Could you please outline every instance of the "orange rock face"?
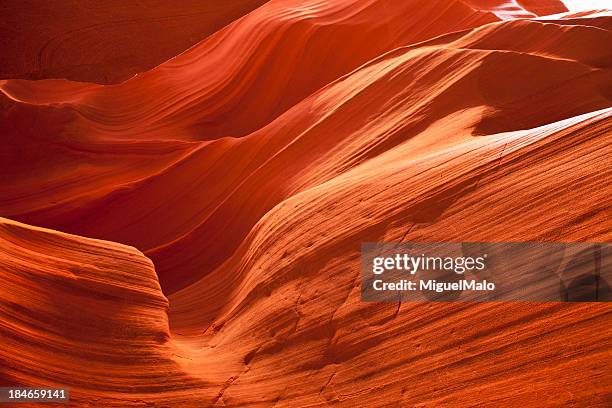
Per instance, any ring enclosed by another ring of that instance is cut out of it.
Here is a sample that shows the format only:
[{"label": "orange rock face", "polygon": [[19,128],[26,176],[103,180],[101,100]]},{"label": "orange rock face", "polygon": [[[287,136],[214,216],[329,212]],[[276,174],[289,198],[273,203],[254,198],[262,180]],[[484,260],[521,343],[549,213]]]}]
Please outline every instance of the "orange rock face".
[{"label": "orange rock face", "polygon": [[[517,241],[608,242],[612,236],[612,52],[612,15],[605,11],[564,14],[563,4],[553,1],[482,1],[287,0],[226,4],[203,14],[196,45],[184,52],[187,37],[168,29],[164,45],[118,64],[107,58],[91,69],[74,64],[62,71],[51,58],[47,69],[2,75],[0,92],[0,245],[0,385],[69,387],[72,406],[249,407],[379,406],[434,407],[492,406],[608,407],[612,390],[612,310],[607,303],[464,303],[392,304],[360,302],[360,243],[381,241]],[[114,29],[95,47],[83,36],[69,49],[109,57],[104,47],[129,35],[147,44],[148,17]],[[171,16],[163,6],[152,5],[143,16]],[[141,73],[116,85],[96,84],[128,73]],[[24,62],[15,57],[0,72],[12,72]],[[16,77],[59,77],[30,82]],[[22,27],[32,32],[20,7]],[[126,6],[121,13],[142,16]]]}]

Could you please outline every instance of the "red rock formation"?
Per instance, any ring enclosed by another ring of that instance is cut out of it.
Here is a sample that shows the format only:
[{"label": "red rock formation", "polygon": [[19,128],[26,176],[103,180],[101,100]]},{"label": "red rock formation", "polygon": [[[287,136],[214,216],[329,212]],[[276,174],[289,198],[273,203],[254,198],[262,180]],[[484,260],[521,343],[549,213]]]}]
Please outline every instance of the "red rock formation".
[{"label": "red rock formation", "polygon": [[100,83],[116,83],[127,79],[138,73],[148,70],[177,55],[234,20],[263,4],[265,0],[204,1],[194,0],[169,1],[151,0],[128,2],[117,0],[107,0],[103,2],[92,0],[66,0],[51,3],[43,0],[4,0],[0,6],[0,36],[3,40],[0,67],[0,78],[25,78],[29,79],[62,78]]},{"label": "red rock formation", "polygon": [[535,18],[539,11],[560,12],[558,3],[430,2],[338,1],[270,2],[163,65],[119,85],[109,87],[66,81],[3,81],[0,87],[4,95],[0,131],[8,137],[1,152],[0,214],[38,227],[4,219],[0,220],[0,290],[10,295],[0,298],[0,383],[62,385],[71,388],[75,406],[321,406],[332,404],[343,406],[606,406],[612,387],[610,379],[611,309],[605,304],[446,303],[396,304],[362,303],[359,290],[359,249],[364,241],[610,241],[612,129],[610,29],[612,17],[605,13]]},{"label": "red rock formation", "polygon": [[[228,136],[244,136],[265,125],[298,102],[321,87],[385,52],[397,47],[428,39],[448,32],[475,27],[498,20],[493,14],[474,10],[461,1],[435,1],[425,7],[417,1],[387,3],[379,0],[349,0],[305,3],[293,1],[269,2],[249,15],[214,34],[191,49],[154,69],[117,86],[100,86],[63,81],[9,81],[2,85],[4,92],[12,98],[29,106],[46,106],[59,104],[75,113],[73,126],[101,139],[169,139],[212,140]],[[60,114],[52,110],[43,116],[52,116]],[[406,24],[406,15],[411,15],[412,24]],[[437,24],[424,24],[434,19]]]}]

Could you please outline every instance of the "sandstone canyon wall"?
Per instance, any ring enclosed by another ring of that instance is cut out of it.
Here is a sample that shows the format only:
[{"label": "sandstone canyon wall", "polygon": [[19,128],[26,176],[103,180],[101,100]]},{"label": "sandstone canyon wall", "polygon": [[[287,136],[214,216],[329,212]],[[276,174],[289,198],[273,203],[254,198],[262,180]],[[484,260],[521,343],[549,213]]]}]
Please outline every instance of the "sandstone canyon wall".
[{"label": "sandstone canyon wall", "polygon": [[500,242],[511,241],[610,242],[612,232],[612,11],[569,13],[558,1],[434,0],[275,0],[226,2],[143,2],[137,7],[118,2],[64,2],[65,10],[46,4],[59,17],[40,23],[45,10],[37,3],[6,2],[2,28],[12,40],[3,45],[0,78],[0,386],[67,386],[73,407],[314,407],[327,405],[377,407],[549,406],[608,407],[612,402],[612,308],[606,303],[363,303],[359,295],[359,254],[361,242],[461,241]]}]

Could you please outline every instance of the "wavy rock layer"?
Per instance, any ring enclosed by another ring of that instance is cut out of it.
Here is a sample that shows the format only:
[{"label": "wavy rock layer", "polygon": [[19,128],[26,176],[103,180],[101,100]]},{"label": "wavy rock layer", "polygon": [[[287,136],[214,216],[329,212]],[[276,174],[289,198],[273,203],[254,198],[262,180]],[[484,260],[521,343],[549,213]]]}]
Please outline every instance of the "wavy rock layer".
[{"label": "wavy rock layer", "polygon": [[[322,86],[386,51],[452,31],[475,27],[499,20],[492,12],[476,10],[460,0],[447,1],[437,0],[424,4],[419,1],[393,2],[377,0],[301,1],[290,0],[270,2],[211,36],[188,51],[154,69],[115,87],[65,81],[10,81],[2,85],[4,92],[12,98],[29,105],[44,106],[61,104],[75,115],[72,126],[98,141],[108,139],[164,139],[211,140],[227,136],[244,136],[264,125]],[[53,110],[42,114],[55,122],[60,113]],[[406,15],[411,15],[412,24],[406,24]]]},{"label": "wavy rock layer", "polygon": [[516,2],[423,2],[341,1],[327,2],[270,2],[220,31],[182,55],[125,83],[110,87],[66,81],[4,81],[1,129],[9,136],[3,152],[0,215],[65,233],[5,220],[0,221],[0,288],[11,294],[0,302],[2,381],[14,384],[61,384],[71,387],[75,406],[325,406],[572,406],[607,407],[611,391],[612,309],[606,304],[364,304],[359,296],[359,249],[363,241],[609,241],[611,237],[612,111],[610,50],[612,18],[607,12],[537,18],[538,12],[559,12],[558,3]]},{"label": "wavy rock layer", "polygon": [[[151,382],[141,374],[159,364],[171,373],[173,368],[167,343],[169,336],[167,313],[168,301],[162,294],[151,262],[135,249],[114,243],[94,240],[29,226],[0,218],[0,285],[3,289],[0,304],[0,378],[3,384],[38,384],[43,387],[58,384],[70,384],[74,389],[77,403],[80,388],[91,390],[107,399],[110,395],[103,391],[147,393],[155,390],[162,391],[164,382],[171,381],[173,376]],[[89,395],[91,401],[100,397]],[[174,378],[178,384],[183,378]]]},{"label": "wavy rock layer", "polygon": [[[155,142],[170,151],[167,161],[149,159],[160,153],[144,147],[153,141],[83,141],[70,137],[74,112],[69,109],[67,124],[58,130],[77,151],[96,149],[100,153],[112,146],[115,172],[109,173],[103,166],[91,168],[96,161],[79,154],[58,153],[52,156],[60,170],[74,175],[72,168],[87,164],[97,184],[76,179],[81,195],[74,198],[74,187],[66,182],[67,178],[47,171],[47,162],[40,163],[41,178],[16,169],[38,163],[36,159],[10,166],[6,171],[28,179],[3,195],[4,214],[21,221],[73,233],[135,245],[153,259],[167,294],[194,281],[219,266],[232,253],[259,219],[277,204],[416,137],[419,152],[435,152],[446,135],[489,135],[507,131],[532,128],[610,106],[610,53],[604,45],[612,41],[610,31],[599,27],[610,23],[608,17],[596,17],[597,27],[561,20],[513,20],[451,34],[411,46],[397,48],[341,78],[302,101],[264,127],[247,136],[198,143],[172,140]],[[7,123],[15,129],[14,148],[19,153],[25,142],[56,145],[57,129],[48,129],[49,141],[30,131],[29,109],[42,109],[21,103],[9,109]],[[144,166],[133,153],[126,165],[138,172],[136,177],[120,168],[114,152],[141,152]],[[56,108],[44,107],[42,117],[50,108],[55,115]],[[23,153],[8,156],[23,160]],[[17,85],[7,81],[4,90]],[[47,117],[40,122],[56,124]],[[104,153],[93,156],[100,161]],[[428,130],[433,126],[443,132]]]}]

